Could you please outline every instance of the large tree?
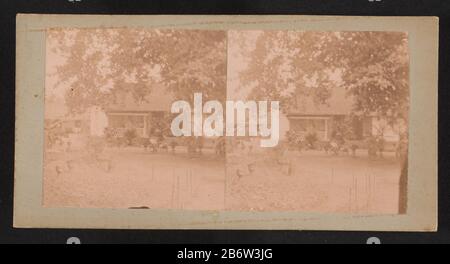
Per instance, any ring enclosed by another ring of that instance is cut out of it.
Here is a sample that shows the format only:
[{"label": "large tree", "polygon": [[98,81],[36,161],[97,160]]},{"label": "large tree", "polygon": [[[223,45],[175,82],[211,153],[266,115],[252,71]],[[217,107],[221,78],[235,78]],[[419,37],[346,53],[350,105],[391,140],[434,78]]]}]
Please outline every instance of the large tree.
[{"label": "large tree", "polygon": [[168,30],[123,29],[53,29],[48,32],[49,42],[55,53],[65,58],[64,63],[57,68],[58,85],[69,87],[65,95],[67,104],[72,111],[81,111],[92,105],[106,106],[114,102],[119,94],[126,92],[130,93],[138,100],[144,100],[147,95],[151,94],[152,87],[157,83],[161,83],[167,90],[180,99],[190,100],[194,92],[202,92],[204,98],[224,100],[226,95],[226,31]]},{"label": "large tree", "polygon": [[259,97],[277,98],[282,101],[286,109],[295,107],[299,95],[314,99],[318,104],[326,104],[335,89],[346,89],[348,96],[353,96],[355,102],[353,108],[355,115],[376,115],[392,122],[398,118],[407,119],[409,96],[409,63],[407,39],[407,34],[392,32],[309,32],[267,31],[260,34],[250,49],[247,42],[241,42],[248,47],[240,49],[247,52],[241,55],[248,57],[248,68],[241,73],[241,81],[244,86],[254,87],[252,96]]}]

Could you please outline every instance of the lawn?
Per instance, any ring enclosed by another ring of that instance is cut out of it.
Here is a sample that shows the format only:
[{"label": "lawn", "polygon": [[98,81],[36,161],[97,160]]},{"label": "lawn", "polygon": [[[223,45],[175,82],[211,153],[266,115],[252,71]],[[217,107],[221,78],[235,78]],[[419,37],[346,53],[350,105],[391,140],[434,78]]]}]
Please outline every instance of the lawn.
[{"label": "lawn", "polygon": [[[224,161],[206,152],[200,157],[189,157],[184,154],[159,153],[155,154],[136,148],[129,148],[125,149],[110,149],[101,155],[101,161],[89,160],[84,153],[73,152],[69,153],[50,153],[46,162],[44,180],[44,205],[48,207],[115,208],[130,208],[134,207],[163,208],[202,210],[220,210],[224,208],[224,202],[225,170]],[[57,166],[62,167],[60,174],[56,169]],[[72,164],[70,170],[67,165],[67,160]],[[111,166],[104,165],[108,160]]]},{"label": "lawn", "polygon": [[[399,183],[401,164],[393,155],[386,154],[384,158],[370,159],[362,155],[356,157],[327,155],[321,152],[290,153],[288,159],[291,165],[289,171],[286,164],[280,164],[273,156],[256,154],[235,159],[230,158],[226,161],[215,156],[211,150],[205,150],[202,156],[190,157],[182,151],[175,153],[151,153],[139,148],[106,149],[97,159],[82,152],[54,152],[46,153],[46,163],[44,177],[44,206],[49,207],[180,209],[195,210],[279,211],[330,212],[376,214],[394,214],[398,212]],[[253,169],[246,171],[242,169],[249,163],[253,163]]]},{"label": "lawn", "polygon": [[227,201],[227,209],[231,210],[256,211],[293,211],[316,212],[358,213],[369,214],[396,214],[399,209],[399,183],[401,168],[401,164],[393,155],[385,154],[383,158],[371,159],[360,154],[359,157],[327,155],[323,153],[310,151],[305,153],[289,153],[290,169],[287,162],[281,164],[269,155],[254,155],[250,160],[254,168],[253,172],[247,171],[243,176],[239,176],[238,170],[242,170],[242,162],[229,162],[227,173]]}]

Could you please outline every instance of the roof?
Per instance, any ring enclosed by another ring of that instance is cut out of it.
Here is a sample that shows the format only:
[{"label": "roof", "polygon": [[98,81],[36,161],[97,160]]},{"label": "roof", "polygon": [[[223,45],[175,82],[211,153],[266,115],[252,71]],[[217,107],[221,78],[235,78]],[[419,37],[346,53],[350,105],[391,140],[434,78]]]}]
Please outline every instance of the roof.
[{"label": "roof", "polygon": [[[105,112],[117,112],[121,113],[126,112],[152,112],[159,111],[170,112],[172,104],[174,100],[174,96],[170,93],[161,85],[155,85],[152,89],[150,94],[140,101],[134,98],[132,94],[125,92],[117,96],[117,103],[112,103],[105,107]],[[65,102],[65,98],[61,97],[48,96],[45,100],[45,119],[64,119],[68,120],[83,119],[89,119],[89,110],[82,114],[74,114],[70,112]]]},{"label": "roof", "polygon": [[319,116],[342,115],[348,115],[352,112],[354,101],[352,96],[347,95],[345,89],[340,88],[336,88],[331,90],[332,94],[325,103],[321,104],[315,102],[312,96],[298,98],[297,107],[291,111],[288,115],[291,116]]}]

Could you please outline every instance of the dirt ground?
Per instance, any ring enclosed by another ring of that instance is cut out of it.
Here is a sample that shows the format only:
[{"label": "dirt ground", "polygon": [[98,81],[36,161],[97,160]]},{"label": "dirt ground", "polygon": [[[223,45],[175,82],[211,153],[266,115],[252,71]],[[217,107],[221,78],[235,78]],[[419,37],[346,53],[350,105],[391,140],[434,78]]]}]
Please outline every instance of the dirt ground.
[{"label": "dirt ground", "polygon": [[227,185],[227,209],[243,211],[292,211],[378,214],[397,214],[399,209],[399,182],[401,170],[401,163],[391,154],[387,154],[382,158],[370,159],[361,154],[357,157],[326,155],[322,153],[313,151],[306,153],[289,154],[290,164],[277,162],[274,158],[266,155],[259,156],[255,155],[248,162],[253,163],[253,173],[249,170],[240,177],[236,172],[244,166],[239,162],[229,162],[227,173]]},{"label": "dirt ground", "polygon": [[[290,166],[278,162],[269,155],[256,155],[237,160],[218,158],[207,150],[200,157],[190,157],[186,154],[151,153],[135,148],[109,149],[96,159],[77,152],[46,152],[46,163],[44,177],[44,191],[43,204],[47,207],[116,208],[133,208],[137,207],[161,209],[213,210],[262,211],[287,211],[356,213],[373,214],[394,214],[398,212],[399,183],[401,164],[393,155],[386,154],[384,158],[370,159],[361,155],[357,157],[325,155],[321,152],[289,153]],[[244,167],[249,163],[253,164],[251,171]]]},{"label": "dirt ground", "polygon": [[[44,178],[44,205],[48,207],[115,208],[124,208],[145,207],[157,209],[224,210],[224,204],[225,168],[224,161],[206,153],[201,157],[189,157],[185,154],[154,153],[146,152],[141,149],[127,148],[129,149],[109,150],[103,154],[100,161],[86,160],[81,153],[49,153]],[[68,169],[67,161],[73,165]]]}]

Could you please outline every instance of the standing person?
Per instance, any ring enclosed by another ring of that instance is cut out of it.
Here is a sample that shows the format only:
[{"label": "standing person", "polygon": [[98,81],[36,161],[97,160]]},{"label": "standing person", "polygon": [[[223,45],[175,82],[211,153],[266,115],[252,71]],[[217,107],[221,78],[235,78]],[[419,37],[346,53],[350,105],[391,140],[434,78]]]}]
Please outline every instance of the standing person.
[{"label": "standing person", "polygon": [[176,154],[176,147],[178,146],[178,142],[177,144],[176,139],[172,139],[170,142],[170,144],[171,150],[173,154]]},{"label": "standing person", "polygon": [[237,172],[239,177],[252,174],[255,173],[257,160],[255,155],[253,152],[253,146],[252,141],[251,139],[245,140],[247,139],[243,139],[238,141],[238,145],[236,147],[237,152],[237,156],[239,160],[239,167]]},{"label": "standing person", "polygon": [[188,155],[190,158],[194,158],[195,156],[196,148],[195,144],[196,146],[195,138],[193,137],[186,137],[187,145],[187,149]]},{"label": "standing person", "polygon": [[380,159],[381,158],[383,158],[384,147],[385,141],[383,136],[381,135],[379,135],[376,140],[376,144]]},{"label": "standing person", "polygon": [[276,147],[275,152],[275,158],[277,163],[281,168],[282,173],[286,175],[290,176],[293,174],[293,170],[292,161],[289,152],[289,146],[285,143],[281,143]]},{"label": "standing person", "polygon": [[154,137],[151,137],[149,141],[150,143],[150,148],[151,148],[153,153],[157,153],[158,151],[158,139]]},{"label": "standing person", "polygon": [[142,144],[144,148],[144,150],[146,153],[148,149],[151,144],[150,142],[150,138],[146,137],[142,139]]},{"label": "standing person", "polygon": [[238,139],[236,145],[234,149],[234,155],[235,155],[237,159],[237,163],[238,167],[236,173],[239,178],[243,178],[242,177],[250,174],[249,168],[248,153],[246,153],[246,147],[243,141],[244,140]]},{"label": "standing person", "polygon": [[224,156],[225,154],[225,146],[226,144],[225,139],[224,137],[220,137],[215,140],[215,154],[218,156]]},{"label": "standing person", "polygon": [[377,156],[377,140],[374,136],[370,136],[368,139],[367,143],[368,145],[368,154],[369,158],[373,159],[374,158]]},{"label": "standing person", "polygon": [[204,142],[204,138],[202,137],[196,137],[196,152],[200,155],[204,154],[203,153]]}]

